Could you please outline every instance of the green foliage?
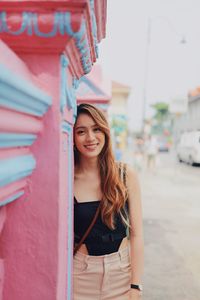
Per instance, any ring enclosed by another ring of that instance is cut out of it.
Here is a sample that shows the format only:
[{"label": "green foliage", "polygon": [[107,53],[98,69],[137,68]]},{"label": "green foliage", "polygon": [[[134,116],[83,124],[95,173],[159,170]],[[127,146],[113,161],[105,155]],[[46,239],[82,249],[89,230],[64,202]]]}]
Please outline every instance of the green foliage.
[{"label": "green foliage", "polygon": [[155,119],[158,123],[162,123],[164,121],[168,119],[169,115],[169,105],[167,103],[161,102],[157,102],[159,103],[156,103],[150,106],[155,110],[155,113],[153,117],[153,119]]},{"label": "green foliage", "polygon": [[159,135],[170,136],[172,131],[171,115],[169,111],[169,105],[166,103],[162,102],[158,102],[152,105],[152,107],[155,112],[153,118],[153,125],[151,130],[153,135],[154,134]]}]

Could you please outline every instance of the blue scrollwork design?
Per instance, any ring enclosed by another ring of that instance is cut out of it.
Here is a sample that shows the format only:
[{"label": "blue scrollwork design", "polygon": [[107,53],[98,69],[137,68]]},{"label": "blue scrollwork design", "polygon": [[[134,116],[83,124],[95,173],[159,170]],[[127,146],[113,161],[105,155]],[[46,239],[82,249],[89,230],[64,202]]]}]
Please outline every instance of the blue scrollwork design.
[{"label": "blue scrollwork design", "polygon": [[70,111],[72,108],[74,119],[76,115],[76,101],[75,88],[73,83],[71,88],[68,85],[68,81],[66,69],[67,68],[69,64],[69,60],[68,59],[65,55],[61,55],[60,61],[61,63],[61,90],[60,107],[60,111],[62,112],[64,111],[64,107],[67,107]]},{"label": "blue scrollwork design", "polygon": [[92,21],[92,30],[93,36],[95,47],[95,51],[97,58],[98,56],[98,54],[99,50],[98,52],[97,37],[97,27],[96,18],[94,10],[94,0],[90,0],[90,6]]},{"label": "blue scrollwork design", "polygon": [[67,104],[66,90],[67,78],[66,69],[69,63],[69,62],[66,56],[65,55],[61,55],[60,61],[61,65],[61,91],[60,106],[60,110],[62,113]]},{"label": "blue scrollwork design", "polygon": [[[86,26],[85,21],[82,21],[80,28],[76,31],[73,31],[71,24],[71,12],[54,12],[54,21],[52,29],[50,32],[43,32],[39,30],[38,21],[38,14],[30,12],[22,12],[22,20],[21,27],[15,31],[11,30],[7,24],[7,16],[6,12],[0,12],[0,33],[6,32],[6,33],[17,36],[25,32],[30,36],[34,34],[39,37],[48,38],[56,36],[58,34],[62,35],[62,36],[66,34],[74,38],[76,45],[79,50],[81,54],[81,59],[84,72],[87,73],[91,70],[92,65],[90,55],[90,50],[89,43],[87,37]],[[93,25],[93,30],[94,40],[96,40],[96,33],[95,25]],[[93,17],[92,18],[94,19],[94,13],[91,12]],[[95,24],[94,20],[93,24]]]},{"label": "blue scrollwork design", "polygon": [[6,32],[13,35],[19,35],[25,31],[27,26],[29,23],[29,13],[23,12],[22,15],[22,21],[21,26],[18,30],[14,31],[10,29],[7,25],[6,18],[6,12],[2,12],[0,13],[0,17],[1,23],[0,32]]},{"label": "blue scrollwork design", "polygon": [[38,17],[37,13],[34,13],[32,16],[34,31],[35,34],[40,37],[52,37],[56,35],[58,30],[57,29],[57,28],[59,24],[59,17],[56,13],[54,17],[54,22],[52,31],[51,31],[47,33],[42,32],[39,30],[38,23]]}]

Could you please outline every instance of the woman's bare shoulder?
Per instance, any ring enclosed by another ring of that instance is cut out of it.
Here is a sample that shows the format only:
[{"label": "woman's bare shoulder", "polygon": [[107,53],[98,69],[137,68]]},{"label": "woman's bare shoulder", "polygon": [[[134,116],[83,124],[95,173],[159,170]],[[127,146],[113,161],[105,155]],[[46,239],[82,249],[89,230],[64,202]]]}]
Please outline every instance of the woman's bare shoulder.
[{"label": "woman's bare shoulder", "polygon": [[127,174],[127,184],[128,186],[139,185],[139,177],[137,172],[133,167],[128,164],[126,164]]}]

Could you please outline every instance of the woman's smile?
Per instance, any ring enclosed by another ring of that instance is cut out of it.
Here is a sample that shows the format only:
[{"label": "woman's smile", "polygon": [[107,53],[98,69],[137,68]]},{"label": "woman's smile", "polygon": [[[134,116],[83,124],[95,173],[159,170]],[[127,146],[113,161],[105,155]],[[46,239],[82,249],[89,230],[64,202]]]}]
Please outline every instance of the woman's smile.
[{"label": "woman's smile", "polygon": [[89,144],[85,145],[85,148],[88,150],[92,151],[96,149],[99,144],[100,143],[92,143],[94,144]]}]

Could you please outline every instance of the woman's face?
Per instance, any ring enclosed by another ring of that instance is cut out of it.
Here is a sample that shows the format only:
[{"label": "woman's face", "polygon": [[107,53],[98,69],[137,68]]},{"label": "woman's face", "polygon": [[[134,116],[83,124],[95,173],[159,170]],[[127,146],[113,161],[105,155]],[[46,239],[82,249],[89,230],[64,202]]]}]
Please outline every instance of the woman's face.
[{"label": "woman's face", "polygon": [[104,146],[105,142],[105,135],[98,126],[92,118],[87,114],[81,113],[78,117],[78,118],[75,125],[74,132],[74,142],[77,149],[82,157],[89,158],[91,158],[98,157],[102,150]]}]

